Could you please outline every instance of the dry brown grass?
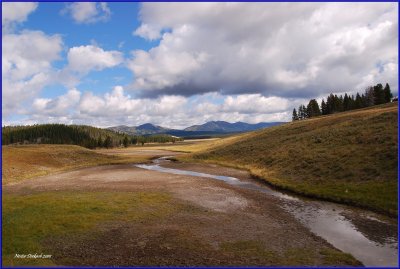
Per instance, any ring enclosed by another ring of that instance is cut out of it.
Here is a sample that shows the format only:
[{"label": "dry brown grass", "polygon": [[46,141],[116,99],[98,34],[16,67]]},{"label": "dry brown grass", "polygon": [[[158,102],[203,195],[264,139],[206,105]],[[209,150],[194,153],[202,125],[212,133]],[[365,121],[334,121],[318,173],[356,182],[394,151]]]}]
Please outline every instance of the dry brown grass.
[{"label": "dry brown grass", "polygon": [[129,147],[128,151],[129,150],[138,150],[149,149],[166,150],[187,153],[193,153],[206,151],[219,146],[231,144],[235,143],[237,140],[242,139],[248,135],[252,134],[246,134],[234,135],[222,138],[199,139],[191,140],[186,140],[181,142],[177,142],[174,144],[157,144],[141,146]]},{"label": "dry brown grass", "polygon": [[63,171],[70,169],[79,168],[97,165],[125,163],[138,163],[147,161],[152,157],[148,156],[138,156],[134,155],[126,156],[114,156],[104,154],[78,146],[72,145],[45,145],[40,145],[2,146],[2,184],[13,182],[38,176],[41,176],[56,172]]}]

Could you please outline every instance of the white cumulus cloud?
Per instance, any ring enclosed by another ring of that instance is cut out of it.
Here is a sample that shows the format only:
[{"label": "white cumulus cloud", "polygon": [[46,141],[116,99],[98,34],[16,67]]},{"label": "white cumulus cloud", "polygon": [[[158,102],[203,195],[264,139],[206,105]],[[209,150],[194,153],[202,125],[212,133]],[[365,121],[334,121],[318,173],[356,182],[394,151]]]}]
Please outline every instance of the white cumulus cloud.
[{"label": "white cumulus cloud", "polygon": [[237,112],[245,114],[260,113],[272,113],[283,112],[290,108],[289,100],[284,98],[276,97],[265,97],[259,94],[243,94],[241,95],[231,96],[227,96],[222,106],[222,111],[227,112]]},{"label": "white cumulus cloud", "polygon": [[47,35],[40,31],[24,31],[19,34],[7,34],[2,37],[2,99],[3,115],[7,115],[22,105],[26,101],[35,96],[42,88],[50,83],[53,79],[51,75],[54,71],[52,67],[52,63],[60,58],[60,54],[63,47],[62,38],[58,35]]},{"label": "white cumulus cloud", "polygon": [[111,17],[111,12],[106,2],[97,3],[93,2],[75,2],[77,3],[72,3],[67,6],[64,12],[68,12],[76,23],[85,23],[85,24],[98,22],[101,21],[106,21]]},{"label": "white cumulus cloud", "polygon": [[143,24],[133,32],[133,34],[149,40],[155,40],[160,38],[161,36],[160,32],[160,28],[156,26],[152,25],[152,26],[147,24]]},{"label": "white cumulus cloud", "polygon": [[69,49],[67,57],[68,61],[68,70],[72,71],[85,74],[92,70],[96,70],[98,71],[107,68],[113,67],[118,65],[123,62],[123,56],[121,52],[117,51],[106,51],[101,48],[97,46],[91,45],[75,47]]},{"label": "white cumulus cloud", "polygon": [[26,21],[27,18],[29,14],[36,10],[38,6],[38,4],[33,2],[2,2],[2,26],[3,32],[6,31],[10,31],[12,27],[13,27],[15,23],[20,23]]},{"label": "white cumulus cloud", "polygon": [[32,106],[33,110],[33,113],[44,115],[49,115],[52,117],[59,117],[67,115],[70,111],[72,109],[77,105],[80,100],[81,92],[74,88],[70,90],[65,94],[58,97],[54,99],[44,98],[38,98],[34,99]]}]

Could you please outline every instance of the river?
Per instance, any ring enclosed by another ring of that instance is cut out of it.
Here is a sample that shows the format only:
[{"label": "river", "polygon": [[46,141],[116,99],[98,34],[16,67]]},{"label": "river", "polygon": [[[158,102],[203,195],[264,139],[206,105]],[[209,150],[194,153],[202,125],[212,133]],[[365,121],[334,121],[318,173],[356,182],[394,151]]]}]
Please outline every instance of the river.
[{"label": "river", "polygon": [[396,221],[372,212],[344,205],[305,198],[295,195],[281,192],[273,189],[264,184],[254,181],[255,182],[242,181],[237,178],[196,172],[178,169],[168,168],[161,166],[164,162],[168,162],[168,157],[162,157],[153,161],[153,164],[140,164],[135,166],[141,168],[160,172],[191,176],[219,180],[238,187],[257,191],[279,198],[281,208],[291,214],[315,234],[323,238],[338,249],[351,254],[357,259],[367,266],[382,267],[398,267],[398,238]]}]

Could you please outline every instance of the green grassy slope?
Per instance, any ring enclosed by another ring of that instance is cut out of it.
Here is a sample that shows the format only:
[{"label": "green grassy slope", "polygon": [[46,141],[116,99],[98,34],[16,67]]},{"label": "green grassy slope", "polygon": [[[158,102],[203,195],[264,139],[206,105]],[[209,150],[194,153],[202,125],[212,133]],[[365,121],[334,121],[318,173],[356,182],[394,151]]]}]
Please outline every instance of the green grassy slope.
[{"label": "green grassy slope", "polygon": [[289,123],[282,126],[270,128],[247,135],[232,144],[223,145],[207,151],[194,154],[193,158],[247,169],[257,176],[276,186],[310,196],[365,207],[392,215],[397,215],[397,185],[398,119],[397,102],[370,108],[315,118],[303,121]]}]

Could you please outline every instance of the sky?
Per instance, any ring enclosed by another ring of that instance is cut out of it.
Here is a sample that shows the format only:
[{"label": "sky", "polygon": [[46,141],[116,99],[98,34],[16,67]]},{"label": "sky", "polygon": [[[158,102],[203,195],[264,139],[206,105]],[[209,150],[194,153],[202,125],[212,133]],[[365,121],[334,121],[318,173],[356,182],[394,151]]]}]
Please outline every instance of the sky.
[{"label": "sky", "polygon": [[242,121],[250,123],[291,120],[292,110],[312,98],[319,100],[331,93],[351,93],[362,92],[370,85],[389,83],[395,96],[398,90],[398,3],[100,3],[80,2],[70,3],[6,3],[2,2],[2,125],[20,125],[44,123],[85,124],[101,127],[121,125],[135,126],[148,122],[170,128],[181,128],[214,120],[233,122]]}]

